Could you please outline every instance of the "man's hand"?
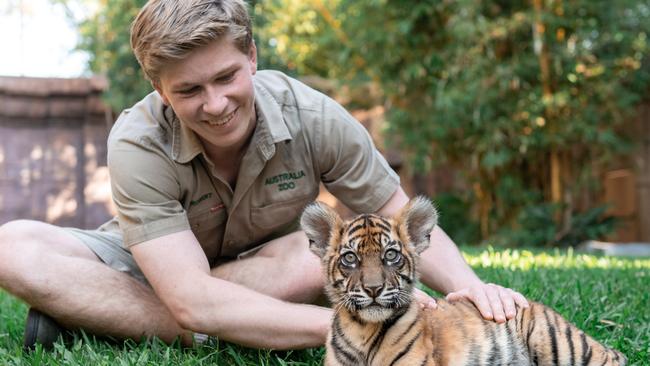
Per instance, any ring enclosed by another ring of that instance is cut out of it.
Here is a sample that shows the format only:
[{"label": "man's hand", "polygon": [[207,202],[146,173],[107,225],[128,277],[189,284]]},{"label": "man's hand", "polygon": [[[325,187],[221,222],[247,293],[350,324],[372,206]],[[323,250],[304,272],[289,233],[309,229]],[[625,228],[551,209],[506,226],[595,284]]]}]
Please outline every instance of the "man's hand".
[{"label": "man's hand", "polygon": [[466,299],[472,302],[477,308],[483,317],[488,320],[493,320],[498,323],[502,323],[515,317],[516,313],[516,306],[526,309],[529,305],[524,296],[517,292],[507,288],[495,284],[487,283],[489,284],[482,283],[477,285],[454,292],[449,293],[445,298],[451,302],[462,299]]}]

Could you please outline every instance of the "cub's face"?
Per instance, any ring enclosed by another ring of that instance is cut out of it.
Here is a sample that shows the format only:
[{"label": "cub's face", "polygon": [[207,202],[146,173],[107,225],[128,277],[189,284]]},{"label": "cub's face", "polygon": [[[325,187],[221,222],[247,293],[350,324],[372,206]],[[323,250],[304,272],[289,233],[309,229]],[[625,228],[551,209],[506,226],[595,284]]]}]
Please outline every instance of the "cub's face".
[{"label": "cub's face", "polygon": [[429,201],[422,198],[411,200],[393,219],[370,214],[361,215],[344,223],[333,210],[323,204],[315,204],[308,207],[303,214],[301,224],[310,240],[310,249],[321,257],[327,278],[326,291],[335,308],[343,307],[367,322],[382,322],[390,318],[397,310],[409,305],[412,297],[413,285],[417,279],[416,265],[417,255],[429,245],[429,234],[437,222],[437,214]]},{"label": "cub's face", "polygon": [[416,279],[415,263],[416,259],[412,249],[408,245],[408,238],[400,237],[397,226],[392,220],[373,215],[363,215],[343,224],[339,231],[339,237],[335,240],[330,241],[330,247],[325,258],[328,278],[328,293],[333,302],[357,314],[366,321],[380,322],[390,317],[395,309],[407,306],[411,300],[413,283]]}]

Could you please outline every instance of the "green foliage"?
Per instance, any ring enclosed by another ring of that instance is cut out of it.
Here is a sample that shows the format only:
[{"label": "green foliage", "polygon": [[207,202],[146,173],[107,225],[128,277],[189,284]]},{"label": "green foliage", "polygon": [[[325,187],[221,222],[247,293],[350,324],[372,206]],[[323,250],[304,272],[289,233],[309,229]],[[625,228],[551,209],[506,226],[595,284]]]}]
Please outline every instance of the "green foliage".
[{"label": "green foliage", "polygon": [[479,225],[476,221],[471,219],[469,200],[456,194],[448,192],[443,192],[435,196],[433,200],[439,213],[439,225],[458,245],[465,245],[478,242],[480,239]]},{"label": "green foliage", "polygon": [[571,217],[571,225],[563,229],[552,219],[561,212],[559,205],[550,203],[542,203],[534,205],[526,205],[517,215],[514,228],[507,227],[502,228],[494,242],[498,244],[513,246],[549,246],[553,245],[563,247],[574,246],[587,240],[603,237],[613,232],[616,222],[612,216],[605,216],[606,206],[597,206],[582,212],[574,212]]},{"label": "green foliage", "polygon": [[[374,82],[382,89],[385,98],[390,136],[409,154],[415,171],[423,172],[444,162],[459,170],[473,192],[473,216],[478,217],[483,237],[500,232],[502,228],[516,228],[520,211],[529,205],[543,205],[551,201],[551,155],[557,156],[562,186],[560,209],[571,214],[554,228],[567,231],[566,225],[581,221],[570,219],[570,215],[587,215],[591,207],[579,205],[580,198],[589,197],[596,202],[600,170],[613,160],[628,157],[632,146],[622,130],[650,86],[649,48],[647,37],[650,32],[650,7],[648,3],[631,0],[616,1],[616,6],[605,0],[541,1],[541,9],[536,10],[531,1],[493,1],[489,2],[425,0],[340,0],[325,7],[320,0],[303,1],[300,13],[311,8],[321,16],[311,33],[287,37],[289,44],[276,50],[286,60],[304,60],[297,68],[302,72],[313,72],[354,83]],[[275,0],[274,8],[283,9],[281,27],[266,27],[261,31],[274,37],[296,34],[304,21],[292,21],[291,1]],[[326,23],[330,28],[321,28],[329,11],[337,21]],[[322,60],[323,53],[335,64]],[[295,50],[305,50],[298,57]]]},{"label": "green foliage", "polygon": [[77,47],[88,52],[91,56],[89,64],[90,69],[97,74],[105,75],[109,81],[109,88],[104,94],[104,101],[117,112],[129,107],[154,89],[145,78],[136,59],[130,48],[129,31],[131,23],[139,10],[147,0],[100,0],[101,6],[99,11],[92,17],[82,22],[79,27],[82,40]]},{"label": "green foliage", "polygon": [[[569,226],[563,228],[553,219],[562,212],[560,205],[546,202],[535,204],[528,204],[518,211],[512,225],[502,227],[493,237],[486,241],[492,244],[505,247],[527,247],[531,246],[546,247],[552,246],[571,247],[590,239],[605,237],[613,232],[618,221],[613,217],[606,215],[607,206],[602,205],[591,208],[581,212],[573,212]],[[478,222],[472,218],[470,203],[474,196],[464,197],[459,194],[450,192],[442,192],[433,198],[440,215],[440,226],[457,244],[464,245],[481,242]],[[507,192],[503,191],[504,197],[508,197]],[[529,202],[535,202],[535,198],[531,198]]]},{"label": "green foliage", "polygon": [[[322,31],[328,28],[326,21],[319,15],[313,1],[292,0],[274,1],[256,1],[254,6],[255,34],[260,56],[259,69],[267,68],[278,69],[292,75],[315,74],[328,77],[328,70],[334,66],[335,59],[329,58],[326,49],[323,45],[329,43],[332,33]],[[330,5],[338,2],[330,1]]]}]

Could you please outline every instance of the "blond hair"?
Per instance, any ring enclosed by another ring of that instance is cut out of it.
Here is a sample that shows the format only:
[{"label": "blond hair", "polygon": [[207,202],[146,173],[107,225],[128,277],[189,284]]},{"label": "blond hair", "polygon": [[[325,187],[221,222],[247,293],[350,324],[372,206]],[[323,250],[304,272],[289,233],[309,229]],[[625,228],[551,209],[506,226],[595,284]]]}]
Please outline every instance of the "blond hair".
[{"label": "blond hair", "polygon": [[182,59],[192,51],[224,36],[229,36],[240,51],[247,54],[252,44],[252,27],[247,5],[244,0],[150,0],[142,8],[131,26],[131,46],[138,61],[148,79],[155,83],[159,81],[161,69],[168,63]]}]

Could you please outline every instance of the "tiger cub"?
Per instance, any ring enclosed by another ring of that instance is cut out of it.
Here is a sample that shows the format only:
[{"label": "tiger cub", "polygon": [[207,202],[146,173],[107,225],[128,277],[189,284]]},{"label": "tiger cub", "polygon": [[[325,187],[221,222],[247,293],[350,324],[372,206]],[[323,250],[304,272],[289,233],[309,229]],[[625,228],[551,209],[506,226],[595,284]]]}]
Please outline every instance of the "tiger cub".
[{"label": "tiger cub", "polygon": [[626,365],[626,357],[621,353],[603,346],[544,305],[531,302],[529,308],[519,309],[516,317],[502,324],[483,319],[472,303],[460,301],[452,303],[439,299],[437,309],[422,309],[413,299],[413,289],[417,279],[417,255],[429,246],[429,235],[437,222],[437,213],[430,202],[422,197],[411,200],[393,219],[365,213],[345,223],[330,207],[316,203],[307,207],[301,218],[301,226],[309,238],[311,250],[321,257],[327,280],[326,291],[336,310],[326,345],[325,365],[379,365],[569,365]]}]

